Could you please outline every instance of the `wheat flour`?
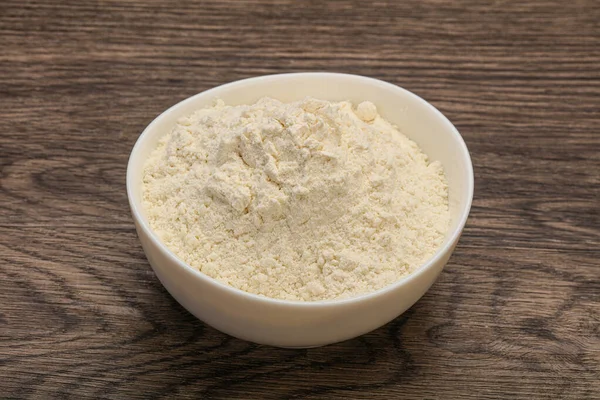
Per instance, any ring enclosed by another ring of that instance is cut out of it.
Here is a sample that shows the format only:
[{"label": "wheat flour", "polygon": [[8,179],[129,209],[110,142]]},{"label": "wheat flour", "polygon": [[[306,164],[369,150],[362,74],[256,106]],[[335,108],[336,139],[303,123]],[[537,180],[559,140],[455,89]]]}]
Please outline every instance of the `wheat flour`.
[{"label": "wheat flour", "polygon": [[150,225],[163,242],[180,258],[193,267],[226,284],[248,292],[280,299],[309,301],[350,297],[383,288],[409,273],[434,254],[443,241],[449,222],[447,186],[440,162],[430,162],[418,146],[380,116],[372,102],[363,102],[355,108],[348,102],[330,102],[311,98],[287,104],[265,97],[253,105],[229,106],[220,101],[179,121],[172,131],[163,137],[145,165],[143,191],[143,202]]}]

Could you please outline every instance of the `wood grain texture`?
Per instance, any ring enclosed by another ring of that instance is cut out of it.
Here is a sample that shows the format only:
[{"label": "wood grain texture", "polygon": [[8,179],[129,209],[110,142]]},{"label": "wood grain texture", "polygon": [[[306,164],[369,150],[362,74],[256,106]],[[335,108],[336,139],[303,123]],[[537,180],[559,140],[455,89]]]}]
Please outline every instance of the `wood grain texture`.
[{"label": "wood grain texture", "polygon": [[[49,2],[2,0],[0,12],[0,398],[144,398],[357,398],[473,399],[530,398],[598,399],[600,392],[600,7],[596,0],[526,1],[297,2],[278,0],[184,2],[176,6],[164,1],[121,0]],[[369,75],[403,86],[432,102],[455,123],[471,151],[476,174],[476,191],[471,217],[453,257],[435,285],[413,308],[390,324],[352,341],[310,350],[285,350],[251,344],[222,334],[192,317],[168,295],[151,271],[136,237],[124,190],[127,156],[141,130],[159,113],[185,97],[223,83],[255,75],[306,70],[325,70]]]}]

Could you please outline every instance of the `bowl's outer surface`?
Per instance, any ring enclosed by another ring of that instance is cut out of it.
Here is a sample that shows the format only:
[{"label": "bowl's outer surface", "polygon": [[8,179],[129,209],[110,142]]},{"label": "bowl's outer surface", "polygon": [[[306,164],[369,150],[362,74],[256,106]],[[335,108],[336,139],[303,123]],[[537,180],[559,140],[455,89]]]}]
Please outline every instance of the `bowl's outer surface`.
[{"label": "bowl's outer surface", "polygon": [[[156,118],[141,135],[130,156],[127,174],[127,191],[137,231],[146,255],[157,276],[172,296],[191,313],[211,326],[236,337],[259,343],[285,347],[314,347],[352,338],[377,328],[395,318],[416,302],[431,286],[448,260],[460,236],[470,209],[473,192],[473,173],[470,157],[464,142],[452,124],[435,108],[414,94],[391,84],[369,78],[352,75],[327,73],[299,73],[266,76],[244,80],[221,86],[191,97],[177,104]],[[448,180],[451,224],[445,243],[432,259],[400,281],[376,292],[351,299],[309,303],[282,301],[252,295],[222,284],[186,265],[169,251],[150,230],[141,203],[143,164],[161,137],[171,130],[177,119],[209,105],[218,97],[228,104],[250,104],[265,96],[273,97],[285,102],[299,100],[308,96],[333,101],[349,100],[356,104],[367,99],[376,104],[381,115],[399,127],[400,131],[415,141],[431,159],[442,162]]]}]

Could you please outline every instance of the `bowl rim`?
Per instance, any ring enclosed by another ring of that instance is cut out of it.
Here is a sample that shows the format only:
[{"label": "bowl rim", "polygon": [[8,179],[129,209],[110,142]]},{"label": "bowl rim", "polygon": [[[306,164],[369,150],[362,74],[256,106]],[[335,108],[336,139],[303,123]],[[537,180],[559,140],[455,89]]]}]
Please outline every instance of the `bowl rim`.
[{"label": "bowl rim", "polygon": [[[232,295],[244,297],[250,300],[269,303],[276,305],[308,308],[315,307],[331,307],[352,304],[370,300],[388,294],[417,279],[441,259],[459,239],[468,218],[472,204],[474,189],[474,173],[471,158],[466,143],[454,125],[434,106],[419,96],[399,86],[379,79],[353,74],[330,72],[296,72],[256,76],[234,81],[214,87],[191,96],[178,102],[161,113],[152,120],[140,134],[133,147],[128,160],[126,176],[126,186],[128,200],[133,217],[139,226],[147,235],[155,246],[169,258],[173,263],[191,273],[195,277]],[[247,292],[221,282],[192,267],[178,257],[161,241],[150,227],[148,222],[141,211],[142,205],[136,205],[133,201],[133,162],[134,156],[148,136],[154,125],[160,120],[178,108],[194,101],[199,97],[209,96],[213,92],[228,87],[240,86],[251,81],[262,81],[293,78],[309,77],[340,77],[359,80],[374,85],[401,92],[421,103],[448,126],[450,132],[458,143],[461,150],[461,155],[467,163],[467,201],[460,213],[458,224],[449,237],[433,256],[419,266],[415,270],[396,281],[378,290],[346,298],[311,301],[289,300],[273,298]]]}]

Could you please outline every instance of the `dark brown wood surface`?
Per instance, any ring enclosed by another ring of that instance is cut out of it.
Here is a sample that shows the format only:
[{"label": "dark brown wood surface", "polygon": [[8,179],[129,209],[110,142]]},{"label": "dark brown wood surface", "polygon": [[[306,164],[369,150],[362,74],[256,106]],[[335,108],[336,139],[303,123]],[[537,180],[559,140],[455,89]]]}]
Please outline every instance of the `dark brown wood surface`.
[{"label": "dark brown wood surface", "polygon": [[[493,399],[507,398],[600,399],[600,4],[596,1],[355,1],[324,2],[262,1],[183,2],[149,1],[48,2],[2,0],[0,10],[0,398],[222,398]],[[471,151],[477,178],[472,214],[458,247],[439,280],[415,306],[393,322],[360,338],[314,350],[287,350],[252,344],[227,336],[198,321],[175,302],[156,279],[143,254],[130,217],[125,189],[127,157],[140,132],[154,117],[179,100],[217,85],[255,75],[306,70],[338,71],[372,76],[403,86],[430,101],[455,123]]]}]

